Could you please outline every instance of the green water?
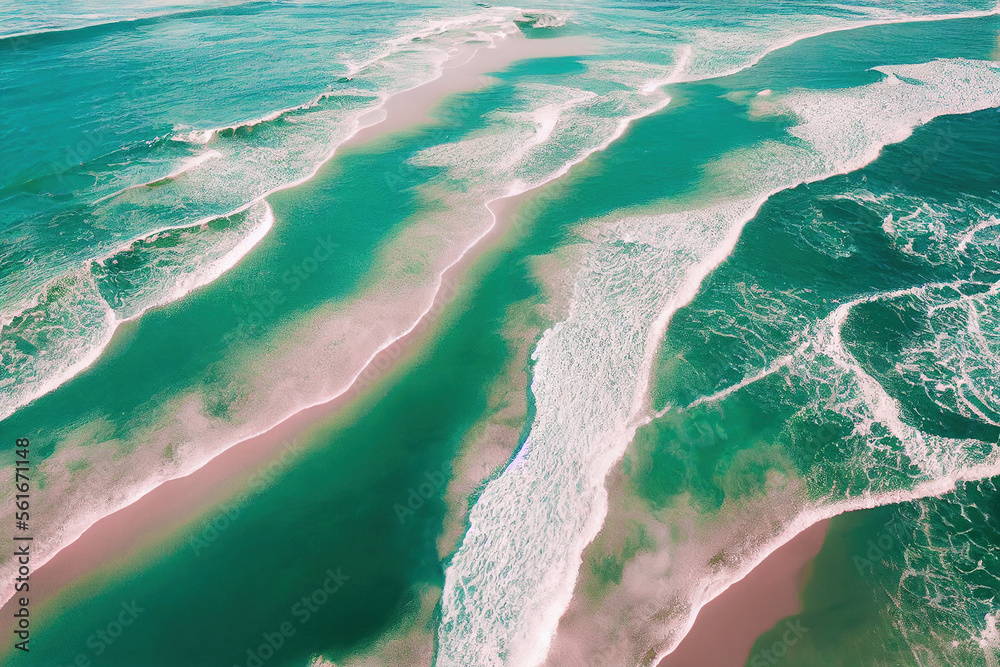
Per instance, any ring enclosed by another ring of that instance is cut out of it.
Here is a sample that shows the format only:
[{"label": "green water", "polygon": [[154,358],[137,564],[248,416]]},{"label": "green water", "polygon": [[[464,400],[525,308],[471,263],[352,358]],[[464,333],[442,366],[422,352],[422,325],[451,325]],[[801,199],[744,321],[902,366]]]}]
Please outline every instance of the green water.
[{"label": "green water", "polygon": [[[822,549],[812,565],[812,575],[802,593],[803,611],[780,622],[756,641],[746,665],[896,665],[940,661],[944,664],[991,665],[990,634],[979,631],[968,619],[979,621],[991,614],[996,587],[994,550],[987,546],[996,543],[999,527],[996,520],[997,494],[995,479],[977,483],[960,485],[958,491],[943,497],[849,513],[834,519]],[[807,630],[797,642],[789,643],[783,638],[786,621]],[[966,552],[950,548],[957,536],[983,548]],[[956,586],[956,576],[965,580]]]},{"label": "green water", "polygon": [[[621,208],[646,205],[663,196],[664,184],[681,194],[697,187],[698,165],[737,145],[780,132],[784,121],[756,122],[743,119],[740,106],[718,98],[713,86],[698,85],[678,104],[642,122],[606,152],[595,156],[565,183],[541,193],[502,249],[490,253],[475,269],[475,282],[456,297],[430,347],[347,416],[308,437],[310,453],[240,514],[239,520],[198,556],[190,544],[205,528],[199,521],[165,555],[116,586],[113,579],[91,594],[85,583],[72,598],[88,600],[48,621],[39,636],[40,656],[69,663],[78,651],[106,664],[245,664],[245,650],[288,618],[295,601],[324,582],[326,568],[341,568],[350,578],[332,603],[292,637],[273,660],[275,664],[298,664],[317,651],[335,658],[374,639],[415,603],[422,587],[442,585],[442,567],[435,546],[444,519],[443,486],[412,518],[401,525],[394,507],[439,470],[447,475],[462,438],[487,410],[486,389],[512,359],[512,347],[500,334],[518,304],[530,321],[512,325],[536,337],[547,321],[537,313],[540,293],[528,261],[567,243],[574,223]],[[416,207],[412,186],[428,177],[423,169],[400,166],[408,156],[440,135],[441,128],[431,128],[339,156],[309,183],[271,197],[276,228],[235,270],[189,299],[144,317],[130,340],[72,382],[17,414],[17,423],[28,424],[40,414],[74,414],[50,403],[57,400],[93,403],[138,415],[151,406],[135,398],[164,391],[150,385],[174,378],[180,387],[202,372],[222,415],[234,381],[220,370],[216,378],[202,368],[228,368],[217,358],[234,352],[205,342],[246,331],[252,339],[265,338],[284,318],[356,287],[375,243],[391,224],[400,224]],[[336,256],[288,296],[275,313],[250,330],[248,313],[261,312],[259,297],[313,251],[313,235],[337,238]],[[85,645],[95,618],[112,617],[124,598],[156,601],[130,631],[99,657]],[[500,84],[445,105],[435,114],[448,128],[471,127],[483,110],[500,105],[511,90]],[[120,382],[110,397],[95,392],[149,351],[155,345],[166,371],[134,373],[134,383]],[[568,59],[523,63],[500,75],[500,81],[572,65]],[[678,153],[686,159],[670,162],[665,182],[662,170],[635,168],[637,151],[653,166]],[[210,319],[215,326],[195,339],[175,335],[199,319]],[[253,622],[234,614],[231,627],[219,622],[227,609],[262,609]],[[733,136],[723,136],[703,121],[707,115],[735,127]],[[207,646],[198,628],[212,627],[213,641]],[[162,634],[165,626],[178,628],[177,636]],[[364,225],[346,211],[362,211]]]},{"label": "green water", "polygon": [[[436,600],[449,586],[445,571],[468,573],[477,544],[458,551],[473,503],[500,503],[487,485],[543,459],[545,442],[524,447],[539,425],[590,416],[587,434],[615,439],[600,419],[631,396],[578,405],[577,397],[598,397],[641,358],[645,329],[628,330],[605,351],[609,364],[579,379],[591,340],[569,341],[571,362],[553,369],[542,343],[573,330],[566,303],[588,304],[574,288],[608,289],[606,332],[640,317],[627,309],[649,280],[674,268],[641,237],[645,222],[620,239],[594,222],[702,209],[783,168],[777,160],[731,165],[767,142],[804,143],[788,137],[794,117],[748,113],[760,90],[782,96],[873,85],[887,78],[870,67],[951,58],[988,59],[995,48],[1000,19],[990,18],[876,27],[824,35],[775,52],[750,69],[721,79],[671,85],[669,106],[632,124],[621,138],[529,197],[499,241],[474,262],[445,307],[391,371],[304,435],[300,454],[206,543],[206,530],[226,506],[207,508],[167,538],[74,585],[36,613],[31,656],[4,653],[5,665],[70,665],[80,656],[91,664],[132,667],[306,665],[317,656],[340,662],[380,651],[384,639],[411,636],[415,646],[438,649],[441,663],[493,650],[463,643],[467,638]],[[939,317],[956,303],[983,301],[981,329],[992,335],[991,291],[1000,277],[994,236],[965,233],[998,210],[1000,126],[996,109],[934,119],[864,168],[779,191],[752,216],[733,250],[673,315],[654,357],[650,390],[655,418],[640,428],[608,478],[609,521],[586,552],[575,594],[590,604],[593,643],[629,638],[609,649],[607,665],[648,661],[690,610],[692,572],[717,581],[763,544],[793,515],[881,492],[903,492],[983,460],[1000,442],[993,404],[935,387],[987,385],[996,372],[995,348],[970,325],[975,315]],[[34,455],[55,461],[59,443],[80,441],[80,456],[65,463],[71,479],[86,479],[88,443],[114,443],[119,461],[148,439],[163,436],[160,459],[170,460],[187,427],[184,408],[236,428],[265,407],[254,401],[261,386],[295,388],[296,376],[272,378],[265,362],[289,346],[330,303],[344,303],[396,270],[391,252],[424,215],[442,213],[470,181],[422,158],[431,147],[485,135],[497,109],[518,108],[525,85],[588,74],[587,56],[516,63],[481,90],[450,97],[434,112],[435,122],[338,153],[311,181],[268,196],[275,227],[235,267],[208,285],[122,326],[94,365],[2,421],[6,433],[40,433]],[[811,631],[783,657],[787,664],[930,664],[943,655],[975,663],[995,580],[969,563],[993,562],[995,490],[988,481],[964,486],[955,495],[842,516],[817,560],[800,619]],[[497,626],[512,634],[529,621],[483,603],[490,590],[527,609],[535,593],[525,575],[560,565],[537,554],[591,508],[586,477],[560,478],[595,461],[572,458],[585,439],[567,430],[561,469],[546,470],[517,493],[551,524],[515,508],[472,521],[470,534],[497,536],[490,556],[518,567],[485,569],[453,586],[474,638],[491,648]],[[893,402],[904,426],[919,430],[919,452],[892,431],[893,415],[872,414],[867,386],[835,364],[841,347]],[[872,568],[858,568],[856,558],[888,525],[901,526]],[[485,459],[470,496],[446,494],[461,465]],[[635,259],[628,269],[588,285],[581,267],[616,267],[606,257]],[[646,569],[643,559],[660,553],[692,565],[691,571]],[[830,314],[847,304],[841,346],[828,345]],[[122,607],[135,618],[113,641],[92,639],[120,617]],[[946,287],[856,304],[864,296],[938,283]],[[493,425],[506,428],[488,460],[479,436]],[[540,412],[551,392],[567,391],[556,415]],[[759,638],[748,664],[776,641],[777,629]],[[522,553],[505,553],[507,534],[525,538]],[[685,267],[701,260],[696,247],[675,257]],[[946,551],[948,529],[961,525],[962,540]],[[930,580],[948,605],[927,605]],[[543,267],[569,267],[555,279]]]},{"label": "green water", "polygon": [[[299,665],[318,652],[333,658],[359,650],[414,612],[421,591],[442,585],[442,565],[436,546],[445,514],[443,481],[468,431],[491,414],[490,387],[512,362],[525,374],[527,359],[518,359],[516,341],[503,336],[537,335],[549,321],[539,312],[540,290],[527,260],[565,242],[568,226],[554,213],[516,224],[502,247],[490,252],[474,267],[472,280],[459,288],[453,302],[433,325],[434,338],[390,378],[374,386],[360,404],[309,432],[302,445],[309,452],[243,509],[229,527],[205,548],[194,548],[215,515],[194,522],[149,562],[92,586],[84,581],[48,612],[29,663],[69,664],[80,652],[97,665],[199,665],[246,664],[247,653],[289,619],[297,630],[268,664]],[[338,158],[306,185],[273,198],[276,216],[288,228],[310,223],[322,234],[358,204],[352,197],[368,199],[382,182],[358,175],[380,170],[393,174],[384,187],[399,187],[399,178],[420,179],[426,174],[398,169],[401,157],[437,131],[426,130]],[[244,272],[226,275],[269,284],[252,260],[266,260],[271,280],[310,243],[281,238],[280,232],[256,248]],[[114,619],[126,597],[144,609],[134,625],[99,656],[87,644],[96,618]],[[349,577],[340,590],[305,623],[291,611],[297,601],[324,583],[328,567]],[[306,305],[358,278],[342,263],[326,277],[318,273],[298,302]],[[405,196],[376,196],[389,210],[365,208],[382,225],[404,217],[409,210]],[[477,115],[476,102],[493,105],[504,90],[499,87],[456,105],[458,112],[443,108],[440,117],[468,122],[461,114]],[[121,372],[115,353],[67,386],[81,385],[75,397],[85,396],[103,372]],[[142,321],[170,318],[171,327],[183,329],[185,310],[172,306]],[[411,489],[423,494],[429,481],[434,489],[415,512],[400,514],[396,506],[408,506]],[[142,354],[142,331],[121,354]],[[223,283],[205,293],[225,301],[230,288]],[[337,236],[359,246],[367,237]],[[137,393],[135,386],[122,388],[122,400]],[[297,227],[295,238],[309,238]]]},{"label": "green water", "polygon": [[[696,553],[707,576],[733,566],[791,512],[808,513],[830,501],[910,487],[925,475],[924,462],[902,452],[899,439],[864,408],[864,398],[831,360],[825,348],[808,346],[823,320],[840,305],[862,296],[936,283],[959,285],[951,295],[978,295],[988,291],[997,278],[996,247],[985,241],[967,256],[953,253],[962,230],[995,215],[1000,173],[987,155],[1000,154],[996,110],[934,120],[900,144],[888,146],[869,167],[773,195],[743,230],[733,253],[704,280],[696,297],[673,316],[655,364],[654,406],[665,413],[638,431],[619,467],[612,471],[610,525],[587,550],[577,594],[592,601],[588,612],[600,617],[602,606],[618,610],[641,577],[649,577],[650,599],[636,614],[655,608],[667,619],[686,613],[664,583],[691,577],[691,573],[648,563],[651,553],[679,559]],[[980,593],[960,595],[954,568],[949,570],[952,611],[943,619],[925,610],[939,603],[911,590],[893,605],[871,599],[873,579],[855,579],[826,552],[843,547],[830,546],[817,562],[802,622],[821,629],[789,653],[786,664],[938,664],[954,640],[964,647],[952,664],[981,664],[983,652],[968,646],[991,608]],[[903,419],[933,437],[953,439],[939,445],[943,455],[982,460],[1000,440],[997,427],[950,400],[947,392],[919,379],[914,363],[931,363],[932,357],[912,357],[912,347],[931,346],[944,370],[932,375],[950,387],[956,363],[987,393],[997,367],[992,344],[953,356],[939,346],[942,335],[960,338],[972,315],[942,321],[929,314],[940,306],[917,295],[855,305],[840,330],[845,348],[900,408]],[[982,58],[994,47],[997,21],[992,20],[884,27],[827,35],[773,54],[755,68],[721,81],[678,89],[686,102],[690,88],[733,90],[837,88],[868,83],[876,73],[863,71],[877,62],[919,62],[941,55]],[[934,222],[892,238],[884,226],[888,213],[905,225],[907,214],[921,221],[922,205],[933,207]],[[833,531],[860,521],[859,544],[876,534],[887,510],[879,510],[869,519],[847,515]],[[990,563],[993,541],[962,536],[958,547]],[[759,640],[751,659],[781,636],[781,624]],[[909,531],[930,530],[938,516],[913,518]],[[922,557],[947,556],[941,545],[913,547]],[[727,538],[704,538],[727,525],[741,526]],[[902,551],[886,557],[898,571],[905,568]],[[682,106],[662,118],[684,119]],[[907,583],[916,589],[923,573],[915,573]],[[781,127],[761,125],[761,137]],[[697,131],[682,125],[679,134],[690,136]],[[692,119],[700,118],[695,91]],[[759,372],[762,378],[738,387]]]},{"label": "green water", "polygon": [[[73,607],[45,620],[33,658],[70,663],[80,651],[99,665],[246,664],[247,653],[290,617],[298,631],[268,664],[298,664],[317,651],[333,659],[365,646],[413,609],[424,586],[441,587],[443,567],[435,549],[445,512],[440,484],[421,509],[401,523],[395,507],[436,473],[450,474],[450,464],[465,434],[487,414],[489,385],[514,359],[514,346],[501,335],[505,327],[536,336],[548,322],[539,312],[540,292],[529,261],[571,241],[571,222],[596,217],[618,207],[644,205],[654,199],[658,180],[651,178],[631,190],[615,180],[642,145],[659,149],[647,157],[652,165],[675,147],[656,140],[683,115],[700,134],[685,137],[692,162],[674,165],[677,191],[693,188],[691,164],[725,150],[698,121],[707,110],[721,119],[736,120],[738,107],[727,102],[715,109],[711,92],[642,123],[620,143],[529,206],[501,249],[490,252],[474,269],[474,282],[462,289],[440,321],[433,343],[346,415],[309,434],[305,445],[310,453],[254,500],[219,538],[197,554],[192,544],[206,528],[197,520],[152,562],[91,590],[85,582],[67,598]],[[44,401],[67,395],[67,400],[97,399],[93,387],[144,353],[144,345],[159,344],[162,358],[184,358],[188,350],[161,346],[187,322],[212,312],[224,337],[254,301],[251,297],[224,310],[231,294],[265,294],[287,267],[312,251],[303,223],[352,245],[344,254],[360,256],[365,239],[334,227],[361,200],[373,197],[391,210],[367,207],[364,214],[383,224],[406,217],[413,203],[404,197],[377,194],[383,183],[358,174],[391,173],[383,187],[398,188],[402,177],[417,182],[427,175],[397,168],[402,159],[438,131],[431,129],[336,158],[311,182],[271,198],[277,221],[275,231],[235,270],[192,300],[149,314],[126,348],[106,357],[59,392],[42,399],[31,408],[60,414]],[[323,265],[300,292],[292,292],[282,309],[304,308],[357,281],[361,268],[338,262]],[[99,657],[86,643],[96,618],[114,618],[126,597],[146,609],[131,628]],[[333,599],[302,627],[291,611],[296,601],[323,584],[327,567],[351,577]],[[459,126],[506,94],[502,85],[454,103],[459,112],[443,107],[438,115]],[[121,385],[121,408],[150,390],[149,386]],[[745,123],[748,140],[770,124]],[[143,373],[135,382],[154,382],[165,374]],[[500,78],[532,73],[523,64]],[[234,609],[260,609],[251,618],[230,612]],[[191,371],[207,361],[195,355],[186,367]],[[211,628],[212,642],[205,643],[204,628]],[[229,281],[250,281],[254,289]],[[256,328],[266,332],[273,318]],[[29,423],[31,410],[18,415]],[[296,231],[283,239],[281,229]]]}]

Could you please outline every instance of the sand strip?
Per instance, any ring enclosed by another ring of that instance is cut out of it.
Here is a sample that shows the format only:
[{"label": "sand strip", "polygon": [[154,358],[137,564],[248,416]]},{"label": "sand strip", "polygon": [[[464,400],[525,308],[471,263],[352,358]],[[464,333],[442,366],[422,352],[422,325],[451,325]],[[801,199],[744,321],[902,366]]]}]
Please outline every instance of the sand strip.
[{"label": "sand strip", "polygon": [[802,607],[799,597],[809,566],[821,548],[829,527],[829,520],[823,520],[811,526],[771,554],[742,579],[736,582],[701,609],[690,631],[675,649],[659,663],[658,667],[743,667],[748,661],[753,644],[759,636],[776,625],[781,620],[800,611]]},{"label": "sand strip", "polygon": [[[507,228],[514,205],[527,198],[523,195],[490,203],[496,223],[478,243],[475,252],[469,251],[445,272],[433,305],[418,326],[374,357],[356,385],[333,400],[300,411],[263,434],[235,444],[188,475],[164,482],[135,502],[95,522],[73,542],[61,548],[31,574],[32,606],[38,605],[99,568],[125,562],[141,548],[150,545],[234,494],[253,474],[296,442],[296,437],[344,407],[376,379],[395,368],[406,353],[432,334],[428,322],[455,296],[455,286],[483,250],[493,246]],[[484,73],[500,70],[516,61],[531,58],[592,54],[593,46],[577,38],[530,40],[514,34],[498,41],[496,47],[465,47],[443,67],[442,77],[390,98],[370,124],[359,131],[348,143],[355,144],[426,122],[430,111],[448,94],[475,89],[489,82]],[[0,607],[2,630],[9,629],[13,598]]]},{"label": "sand strip", "polygon": [[503,70],[516,61],[543,58],[588,55],[596,52],[594,41],[579,37],[565,37],[549,39],[528,39],[519,35],[511,35],[497,41],[494,47],[482,45],[464,45],[442,65],[442,73],[440,77],[389,98],[383,106],[361,118],[362,128],[344,144],[348,146],[366,142],[376,137],[408,128],[421,123],[434,122],[430,113],[445,96],[461,92],[474,90],[488,85],[491,81],[487,74]]}]

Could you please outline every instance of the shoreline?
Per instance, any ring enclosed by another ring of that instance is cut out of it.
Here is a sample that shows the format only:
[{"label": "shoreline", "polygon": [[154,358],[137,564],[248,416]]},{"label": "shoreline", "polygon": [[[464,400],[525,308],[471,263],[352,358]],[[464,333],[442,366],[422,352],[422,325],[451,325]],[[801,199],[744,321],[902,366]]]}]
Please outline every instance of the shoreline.
[{"label": "shoreline", "polygon": [[[585,38],[572,36],[542,39],[529,39],[520,35],[507,35],[486,45],[460,45],[457,52],[441,65],[441,72],[439,76],[424,83],[389,97],[381,106],[362,115],[358,120],[360,127],[340,146],[351,147],[393,133],[409,129],[419,124],[436,122],[431,111],[448,95],[475,90],[488,85],[491,80],[489,74],[501,71],[516,61],[544,58],[590,55],[596,53],[594,41]],[[516,57],[511,53],[516,42]]]},{"label": "shoreline", "polygon": [[[829,530],[829,519],[823,519],[808,527],[770,554],[742,578],[733,583],[699,610],[689,630],[674,650],[657,663],[657,667],[700,667],[707,664],[716,667],[743,667],[751,657],[751,650],[757,638],[772,628],[783,619],[801,611],[802,605],[799,596],[810,573],[809,568],[821,548]],[[795,632],[805,633],[807,628],[791,628],[789,642],[798,641]]]},{"label": "shoreline", "polygon": [[[489,73],[499,71],[520,60],[593,54],[597,52],[593,41],[583,37],[560,37],[545,39],[528,39],[520,33],[492,34],[490,42],[471,45],[463,42],[455,47],[456,52],[441,63],[437,76],[413,87],[389,94],[376,108],[365,111],[353,118],[354,127],[302,176],[286,183],[281,184],[253,197],[242,205],[221,214],[202,217],[190,222],[161,226],[123,242],[95,259],[103,261],[143,240],[165,232],[198,227],[219,219],[237,215],[266,200],[271,195],[309,182],[343,149],[369,142],[390,134],[410,129],[421,124],[435,122],[429,112],[448,95],[479,89],[490,82]],[[106,340],[63,373],[43,385],[44,389],[6,413],[0,412],[0,421],[7,419],[18,410],[64,385],[98,361],[121,324],[138,319],[150,310],[168,305],[209,284],[233,266],[229,266],[210,281],[192,286],[179,295],[155,304],[130,317],[121,320],[115,319]],[[325,93],[306,103],[273,111],[261,117],[201,131],[213,135],[221,131],[251,126],[277,119],[289,112],[310,107],[325,97]],[[183,172],[176,172],[151,181],[129,186],[99,199],[96,203],[116,197],[125,192],[173,178]],[[254,250],[255,242],[246,252]]]},{"label": "shoreline", "polygon": [[[824,525],[823,536],[827,531],[831,520],[843,514],[943,496],[955,491],[958,483],[985,479],[1000,476],[1000,454],[984,462],[962,471],[953,473],[942,478],[923,482],[910,489],[863,496],[843,500],[799,514],[796,519],[792,520],[784,532],[787,536],[796,525],[806,525],[788,538],[778,536],[775,541],[778,546],[768,551],[760,561],[698,608],[680,640],[669,651],[658,653],[656,667],[686,667],[686,662],[668,663],[698,623],[703,610],[717,600],[731,594],[731,589],[749,577],[775,554],[818,525]],[[716,627],[709,635],[708,642],[714,641],[720,630]],[[703,662],[691,667],[703,667]],[[770,629],[773,624],[763,630]]]},{"label": "shoreline", "polygon": [[[506,228],[505,221],[521,201],[521,194],[483,202],[493,219],[491,226],[449,264],[431,285],[435,292],[430,304],[401,335],[386,343],[361,364],[352,382],[338,394],[295,411],[257,435],[238,440],[186,473],[155,483],[132,502],[97,519],[61,547],[41,557],[41,563],[33,570],[33,604],[45,604],[77,581],[111,563],[135,555],[236,490],[247,477],[277,455],[295,441],[290,436],[303,433],[354,400],[372,384],[393,370],[407,350],[425,339],[438,314],[455,295],[458,279]],[[451,67],[442,66],[442,74],[426,83],[391,96],[377,112],[385,112],[380,119],[358,129],[342,146],[355,146],[434,120],[427,114],[450,94],[474,90],[490,82],[484,75],[524,59],[592,54],[581,38],[528,39],[519,35],[508,35],[492,44],[462,51],[463,60]],[[11,589],[0,604],[2,610],[9,611],[15,594]]]},{"label": "shoreline", "polygon": [[[76,538],[67,542],[66,546],[54,551],[36,572],[80,541],[89,540],[97,552],[120,553],[115,547],[107,546],[111,540],[100,543],[100,532],[108,527],[97,528],[98,524],[110,519],[141,503],[164,487],[199,475],[206,478],[200,482],[190,482],[196,489],[198,483],[204,483],[203,495],[196,497],[184,496],[185,501],[184,507],[173,506],[160,512],[167,520],[157,528],[142,526],[135,531],[140,535],[151,535],[167,528],[169,517],[178,511],[183,512],[193,511],[210,501],[211,494],[222,494],[224,489],[219,484],[211,481],[211,473],[201,473],[208,467],[232,452],[233,462],[239,463],[241,454],[233,453],[236,448],[247,454],[257,446],[262,448],[260,463],[274,456],[276,443],[283,428],[294,430],[307,428],[327,414],[340,409],[373,382],[396,367],[403,350],[407,349],[419,337],[421,341],[426,334],[428,320],[434,321],[433,314],[441,305],[450,301],[455,292],[448,288],[455,283],[452,278],[463,271],[481,255],[490,238],[502,233],[505,216],[504,210],[512,198],[498,198],[487,203],[487,207],[493,215],[493,222],[487,230],[459,255],[458,259],[439,275],[430,307],[416,319],[412,327],[399,337],[387,343],[365,362],[352,384],[340,394],[319,404],[296,411],[262,433],[236,442],[199,465],[194,471],[159,483],[132,503],[94,522]],[[410,127],[413,123],[405,123],[386,111],[386,118],[363,128],[354,137],[341,145],[352,145],[360,142],[367,132],[368,136],[365,141]],[[234,482],[236,475],[248,474],[255,464],[243,461],[244,466],[234,474],[230,468],[217,470],[220,480]],[[421,90],[421,94],[428,92],[423,88],[450,75],[444,75],[410,91]],[[140,545],[127,539],[118,543],[137,550]],[[470,56],[474,60],[477,53],[488,53],[493,50],[481,46]],[[78,573],[66,580],[73,581],[87,571],[86,567],[81,567]],[[391,98],[395,100],[409,92],[404,91]],[[173,521],[177,522],[185,520],[173,515]],[[176,491],[165,492],[167,499]],[[398,128],[393,130],[393,122],[399,122]],[[457,70],[467,63],[452,68]],[[521,55],[509,62],[520,60]],[[388,360],[384,365],[380,365],[383,359]],[[368,373],[371,369],[375,370],[374,375]],[[403,110],[404,104],[396,104]],[[568,168],[555,177],[563,175]],[[81,554],[89,553],[84,549]],[[101,563],[107,563],[106,557]],[[627,120],[622,128],[627,127]]]}]

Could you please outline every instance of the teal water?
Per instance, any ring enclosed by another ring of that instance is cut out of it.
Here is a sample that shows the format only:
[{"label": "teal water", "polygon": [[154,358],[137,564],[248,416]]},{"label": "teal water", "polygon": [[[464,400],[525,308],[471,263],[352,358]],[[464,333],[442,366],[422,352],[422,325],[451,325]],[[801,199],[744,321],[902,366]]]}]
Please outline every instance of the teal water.
[{"label": "teal water", "polygon": [[[804,593],[805,610],[798,618],[813,627],[802,645],[788,648],[788,664],[896,664],[915,661],[948,664],[990,664],[992,653],[995,532],[996,480],[960,483],[955,491],[941,497],[913,501],[843,517],[835,526],[815,565],[817,574]],[[850,331],[853,351],[908,409],[910,418],[929,433],[958,440],[969,438],[973,457],[983,457],[1000,436],[991,419],[971,419],[963,393],[936,382],[932,387],[921,386],[906,366],[885,363],[906,354],[911,346],[941,333],[939,322],[905,302],[860,312]],[[915,158],[934,150],[935,174],[905,178],[906,189],[928,203],[946,190],[960,190],[967,196],[987,196],[997,188],[997,170],[983,167],[975,156],[996,152],[998,135],[993,110],[967,116],[943,119],[916,133],[912,141],[890,151],[863,173],[870,182],[896,177]],[[996,364],[982,357],[983,347],[967,355],[960,361],[969,374],[962,379],[965,391],[973,390],[977,379],[995,386],[988,373],[996,373]],[[953,279],[952,271],[970,268],[944,262],[916,263],[911,270],[935,270],[933,281]],[[972,271],[976,280],[995,274],[996,265],[981,260]],[[811,468],[826,454],[819,447],[805,450]],[[753,656],[775,643],[774,633],[760,637]],[[922,253],[936,259],[947,246],[927,246]],[[842,653],[827,651],[833,642],[846,646]],[[867,342],[863,350],[859,344],[862,333]],[[938,363],[944,365],[949,358],[942,354]],[[969,324],[965,318],[949,324]],[[983,250],[995,253],[993,244]],[[945,152],[934,147],[950,146]]]},{"label": "teal water", "polygon": [[[871,166],[774,195],[747,225],[731,255],[702,283],[698,296],[674,315],[658,353],[654,403],[662,415],[637,432],[622,463],[612,515],[626,526],[598,539],[585,559],[585,583],[578,588],[607,605],[626,604],[634,614],[659,613],[684,618],[686,611],[654,584],[690,577],[691,569],[702,568],[709,582],[743,566],[784,524],[811,521],[842,510],[935,493],[926,481],[994,474],[993,453],[998,442],[995,393],[998,364],[992,323],[996,278],[997,171],[982,160],[996,152],[996,110],[936,119],[899,145],[888,146]],[[789,649],[787,664],[977,664],[994,654],[988,637],[990,602],[959,576],[944,547],[917,542],[912,553],[889,555],[905,580],[892,593],[894,605],[869,612],[882,629],[857,638],[860,646],[839,644],[869,620],[815,594],[806,600],[825,609],[823,620],[804,614],[816,626],[823,624],[812,653]],[[935,26],[935,43],[916,38],[914,26],[870,29],[814,40],[833,62],[844,62],[834,51],[881,39],[918,48],[898,61],[927,58],[926,48],[975,48],[975,31],[966,23]],[[972,578],[989,577],[992,540],[969,537],[953,557],[985,563]],[[944,518],[933,511],[910,516],[912,531],[941,531]],[[941,583],[929,569],[911,569],[911,559],[938,559],[948,572]],[[837,589],[821,558],[816,565],[817,592]],[[651,596],[638,595],[622,584],[630,577],[650,580]],[[793,47],[760,63],[768,78],[770,60],[803,62]],[[750,658],[757,657],[782,633],[762,636]],[[752,88],[777,87],[766,79],[752,81]],[[756,68],[734,78],[745,86]],[[882,645],[886,628],[893,628],[893,641]],[[991,48],[985,30],[979,48]],[[961,502],[945,496],[954,512]]]},{"label": "teal water", "polygon": [[[309,431],[293,463],[242,504],[239,516],[204,549],[193,546],[220,510],[210,509],[117,568],[86,578],[38,612],[30,659],[7,650],[4,664],[70,664],[78,656],[107,665],[244,665],[286,621],[294,630],[264,663],[290,665],[350,664],[370,656],[380,664],[649,664],[678,641],[689,618],[706,599],[810,520],[851,509],[901,501],[907,548],[850,590],[891,590],[848,618],[829,615],[795,664],[849,664],[857,648],[883,664],[967,664],[996,654],[988,574],[989,531],[944,548],[945,528],[989,501],[989,481],[948,494],[950,480],[991,478],[1000,437],[996,319],[998,182],[995,168],[1000,24],[990,3],[699,5],[568,3],[539,12],[430,3],[324,5],[259,2],[173,6],[123,16],[117,7],[19,11],[4,29],[2,206],[1,432],[31,439],[38,462],[35,531],[55,550],[96,519],[300,409],[350,390],[353,402]],[[456,44],[503,44],[521,34],[536,40],[568,35],[596,40],[596,55],[520,61],[473,91],[447,97],[427,123],[349,150],[339,146],[389,96],[433,77]],[[511,225],[454,285],[437,286],[438,275],[491,226],[487,201],[532,189]],[[352,383],[371,356],[413,327],[439,290],[455,295],[388,377]],[[133,599],[144,610],[99,653],[90,638]],[[322,604],[306,616],[296,604],[329,580]],[[925,22],[908,19],[985,10],[994,15]],[[805,614],[829,612],[807,590]],[[420,508],[399,512],[416,490]],[[866,22],[898,23],[831,32]]]},{"label": "teal water", "polygon": [[[783,655],[770,664],[848,665],[861,663],[874,665],[923,664],[989,665],[992,659],[995,634],[995,544],[997,539],[995,479],[959,485],[958,490],[945,496],[847,514],[834,519],[830,534],[815,563],[815,574],[803,591],[804,611],[786,620],[809,628],[800,641],[777,651]],[[781,643],[781,633],[773,630],[761,636],[754,645],[748,665],[768,659],[764,652]],[[952,548],[956,535],[961,535],[962,544],[974,545],[969,550]]]}]

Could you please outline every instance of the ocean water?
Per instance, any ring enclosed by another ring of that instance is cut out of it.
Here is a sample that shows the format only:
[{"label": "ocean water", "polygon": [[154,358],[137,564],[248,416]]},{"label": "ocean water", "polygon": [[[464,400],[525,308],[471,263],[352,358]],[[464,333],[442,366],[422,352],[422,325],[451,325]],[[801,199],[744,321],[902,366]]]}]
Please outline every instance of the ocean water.
[{"label": "ocean water", "polygon": [[[814,577],[803,592],[804,610],[788,620],[809,628],[800,641],[789,647],[784,658],[790,664],[848,665],[863,660],[872,665],[910,664],[995,665],[996,615],[992,601],[995,588],[996,497],[995,480],[959,484],[953,494],[844,515],[835,518],[830,538],[814,564],[824,575]],[[762,651],[772,648],[780,635],[773,630],[758,638],[751,655],[763,657]],[[951,548],[956,534],[961,536],[962,548]]]},{"label": "ocean water", "polygon": [[[808,523],[853,509],[881,507],[841,522],[852,550],[892,520],[897,544],[863,572],[824,552],[818,562],[865,599],[853,616],[839,616],[817,584],[806,590],[803,617],[821,629],[796,648],[799,664],[852,664],[859,652],[874,664],[994,664],[998,658],[992,521],[1000,428],[997,322],[1000,217],[1000,7],[991,2],[705,3],[595,2],[502,8],[461,2],[316,4],[305,2],[148,4],[137,11],[102,2],[42,3],[2,11],[0,227],[0,428],[6,438],[31,437],[36,464],[35,545],[42,559],[79,536],[91,523],[302,409],[343,395],[351,399],[284,449],[274,475],[239,481],[226,505],[209,507],[76,583],[37,609],[31,658],[4,647],[3,664],[70,664],[79,656],[107,665],[245,665],[283,622],[296,624],[266,664],[650,665],[679,641],[699,607]],[[517,61],[471,90],[442,99],[427,121],[359,145],[344,145],[395,95],[449,73],[442,67],[465,48],[501,48],[523,38],[589,40],[593,54]],[[96,649],[92,636],[132,600],[144,610],[127,632]],[[340,583],[328,602],[306,615],[295,602],[333,577]],[[493,201],[523,196],[495,239]],[[366,365],[383,349],[398,361],[379,377]],[[16,564],[6,556],[0,566],[6,600]],[[441,277],[462,255],[476,260],[457,277]],[[11,489],[3,489],[4,516],[12,521]]]}]

